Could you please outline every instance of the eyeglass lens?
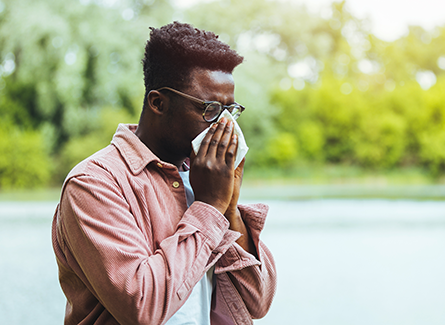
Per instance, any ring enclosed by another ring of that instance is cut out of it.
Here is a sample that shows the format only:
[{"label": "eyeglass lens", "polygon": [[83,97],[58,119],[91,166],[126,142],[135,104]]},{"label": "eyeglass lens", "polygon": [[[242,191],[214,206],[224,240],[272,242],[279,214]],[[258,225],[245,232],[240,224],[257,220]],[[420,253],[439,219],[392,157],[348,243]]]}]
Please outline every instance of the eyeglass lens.
[{"label": "eyeglass lens", "polygon": [[204,117],[206,121],[210,122],[214,120],[219,114],[221,110],[221,105],[220,105],[217,103],[210,103],[206,108],[204,113]]},{"label": "eyeglass lens", "polygon": [[[219,103],[218,102],[214,102],[207,105],[207,106],[204,113],[204,119],[209,122],[213,122],[216,118],[217,119],[220,114],[223,110],[223,106]],[[231,114],[234,118],[235,120],[240,116],[241,112],[239,105],[234,104],[227,107],[226,107]]]}]

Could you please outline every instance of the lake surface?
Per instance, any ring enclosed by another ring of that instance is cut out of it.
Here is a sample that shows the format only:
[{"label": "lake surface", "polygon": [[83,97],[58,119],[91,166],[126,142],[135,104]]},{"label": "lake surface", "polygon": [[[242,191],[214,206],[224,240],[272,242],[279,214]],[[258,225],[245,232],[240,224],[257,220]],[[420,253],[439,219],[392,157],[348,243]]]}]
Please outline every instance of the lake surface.
[{"label": "lake surface", "polygon": [[[278,271],[278,290],[270,312],[264,319],[255,321],[255,325],[297,324],[306,325],[395,325],[441,325],[445,324],[445,202],[438,201],[376,200],[343,200],[269,201],[270,210],[265,230],[262,237],[275,256]],[[0,324],[16,325],[54,325],[63,323],[65,300],[58,284],[56,264],[52,253],[50,230],[52,216],[56,202],[0,202]]]}]

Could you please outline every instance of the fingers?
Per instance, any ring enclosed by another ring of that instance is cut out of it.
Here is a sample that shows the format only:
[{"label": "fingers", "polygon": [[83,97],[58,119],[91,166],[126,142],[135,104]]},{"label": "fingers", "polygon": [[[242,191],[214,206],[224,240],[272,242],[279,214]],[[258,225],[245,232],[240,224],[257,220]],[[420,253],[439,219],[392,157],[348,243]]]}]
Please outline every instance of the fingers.
[{"label": "fingers", "polygon": [[[233,141],[232,137],[233,129],[233,125],[232,121],[227,121],[227,118],[222,118],[219,122],[214,124],[209,130],[201,143],[201,147],[198,153],[198,156],[204,156],[220,158],[221,157],[226,157],[226,154],[229,153],[229,157],[233,155],[233,151],[237,149],[233,147]],[[230,150],[230,154],[228,151]]]},{"label": "fingers", "polygon": [[199,157],[203,157],[207,155],[209,145],[216,130],[218,126],[216,123],[212,125],[202,141],[197,155]]},{"label": "fingers", "polygon": [[230,141],[230,137],[233,130],[233,126],[232,121],[228,123],[226,118],[222,118],[217,124],[217,127],[210,141],[208,148],[207,154],[211,157],[222,157],[224,156]]},{"label": "fingers", "polygon": [[225,128],[224,129],[218,144],[217,143],[216,150],[216,157],[225,157],[229,147],[232,141],[233,128],[233,124],[232,121],[228,121]]},{"label": "fingers", "polygon": [[245,158],[243,158],[241,162],[240,162],[238,166],[235,170],[235,177],[238,178],[242,178],[243,174],[244,165],[245,161]]},{"label": "fingers", "polygon": [[232,169],[234,169],[236,154],[238,146],[238,136],[235,134],[233,134],[231,138],[231,141],[227,149],[227,151],[225,155],[226,163]]},{"label": "fingers", "polygon": [[195,151],[192,149],[190,155],[189,160],[190,158],[190,165],[191,165],[196,157]]}]

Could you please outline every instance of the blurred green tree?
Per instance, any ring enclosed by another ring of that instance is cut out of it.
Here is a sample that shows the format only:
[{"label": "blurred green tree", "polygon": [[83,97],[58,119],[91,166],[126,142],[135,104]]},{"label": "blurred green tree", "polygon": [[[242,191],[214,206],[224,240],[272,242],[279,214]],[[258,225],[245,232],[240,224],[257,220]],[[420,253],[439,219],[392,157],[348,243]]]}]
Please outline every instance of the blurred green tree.
[{"label": "blurred green tree", "polygon": [[[113,4],[103,1],[73,1],[65,3],[58,1],[2,0],[2,9],[0,17],[0,95],[3,99],[0,111],[2,118],[9,117],[12,123],[25,133],[33,131],[39,134],[39,139],[53,158],[56,167],[53,171],[60,181],[72,165],[70,159],[84,158],[72,152],[73,142],[78,142],[88,136],[91,140],[91,148],[96,148],[104,142],[93,137],[92,133],[97,133],[103,129],[102,112],[103,107],[113,106],[133,116],[137,115],[142,107],[143,91],[141,60],[145,42],[149,33],[149,26],[165,24],[171,20],[171,5],[166,1],[121,1]],[[92,150],[84,150],[85,155]]]},{"label": "blurred green tree", "polygon": [[[45,0],[0,0],[0,115],[2,122],[1,150],[5,155],[0,162],[0,180],[9,175],[36,175],[37,171],[26,164],[17,164],[17,157],[33,157],[43,173],[29,181],[29,186],[43,184],[52,177],[60,182],[71,167],[91,153],[108,144],[118,122],[136,122],[143,100],[143,82],[140,62],[150,26],[158,27],[174,20],[188,21],[200,28],[211,30],[245,56],[245,62],[235,70],[236,98],[248,108],[239,121],[245,134],[250,148],[247,164],[251,166],[290,169],[301,161],[333,164],[340,163],[376,169],[406,166],[423,166],[438,175],[445,170],[445,156],[443,146],[445,110],[443,95],[445,91],[445,27],[438,27],[429,31],[417,26],[411,26],[408,34],[393,42],[382,41],[370,33],[369,21],[355,18],[349,11],[347,1],[335,2],[320,13],[310,12],[303,6],[281,1],[259,0],[232,1],[228,0],[202,1],[190,7],[178,7],[177,1],[159,0],[81,0],[64,3]],[[0,187],[26,186],[27,182],[13,176],[0,182]],[[22,145],[13,156],[9,142],[23,143],[27,138],[34,146]]]}]

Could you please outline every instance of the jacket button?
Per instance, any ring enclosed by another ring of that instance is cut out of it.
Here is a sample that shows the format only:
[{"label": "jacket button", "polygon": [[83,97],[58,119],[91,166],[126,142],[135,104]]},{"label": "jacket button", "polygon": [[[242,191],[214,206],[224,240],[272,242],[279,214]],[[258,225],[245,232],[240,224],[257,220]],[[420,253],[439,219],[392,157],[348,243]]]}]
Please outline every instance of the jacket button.
[{"label": "jacket button", "polygon": [[174,188],[178,188],[180,186],[179,182],[175,181],[176,182],[172,182],[174,183],[172,184]]}]

